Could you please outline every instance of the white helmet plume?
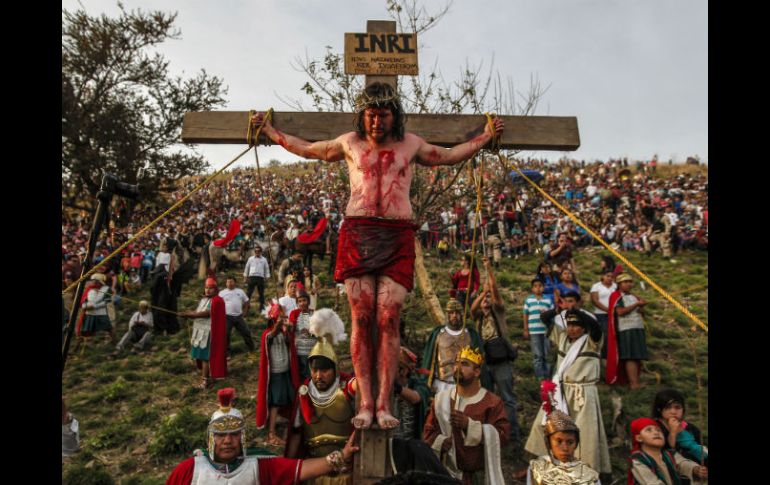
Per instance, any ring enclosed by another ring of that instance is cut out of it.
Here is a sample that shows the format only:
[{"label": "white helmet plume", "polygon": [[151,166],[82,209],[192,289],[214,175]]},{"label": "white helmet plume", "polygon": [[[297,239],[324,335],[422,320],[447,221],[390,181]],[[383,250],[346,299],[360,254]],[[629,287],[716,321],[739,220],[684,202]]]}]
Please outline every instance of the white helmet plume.
[{"label": "white helmet plume", "polygon": [[328,308],[323,308],[315,311],[311,316],[308,331],[317,337],[324,337],[333,345],[346,340],[347,336],[344,325],[337,313]]}]

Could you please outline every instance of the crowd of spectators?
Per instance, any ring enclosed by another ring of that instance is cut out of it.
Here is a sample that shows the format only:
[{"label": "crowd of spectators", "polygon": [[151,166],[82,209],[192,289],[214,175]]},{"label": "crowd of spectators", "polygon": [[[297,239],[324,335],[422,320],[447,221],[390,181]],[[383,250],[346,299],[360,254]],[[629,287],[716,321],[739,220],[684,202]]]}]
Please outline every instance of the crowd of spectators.
[{"label": "crowd of spectators", "polygon": [[[244,262],[254,241],[276,236],[284,242],[291,241],[326,214],[333,234],[337,229],[348,198],[343,166],[308,162],[294,170],[262,171],[261,178],[254,169],[237,169],[194,194],[188,201],[128,247],[121,256],[108,262],[107,274],[116,294],[130,294],[146,282],[153,268],[169,261],[160,244],[167,236],[175,239],[192,252],[225,235],[232,220],[238,218],[243,226],[230,248],[242,250]],[[682,249],[708,249],[708,178],[702,172],[665,177],[649,161],[630,168],[626,160],[589,163],[567,160],[551,163],[535,159],[520,161],[520,167],[540,171],[544,176],[540,186],[619,250],[652,252],[665,238],[674,253]],[[488,163],[479,237],[486,239],[490,233],[500,237],[502,255],[510,257],[543,251],[549,254],[558,248],[558,236],[565,233],[574,247],[599,244],[532,188],[504,181],[502,169]],[[427,250],[435,249],[441,239],[443,248],[466,250],[470,248],[476,217],[476,194],[463,176],[421,216],[422,241]],[[128,217],[125,202],[119,201],[114,208],[109,231],[103,231],[97,243],[94,262],[98,263],[161,212],[163,207],[153,204],[139,204]],[[62,211],[62,281],[78,279],[92,221],[86,212]],[[168,199],[169,205],[188,194],[205,176],[184,178]],[[662,217],[668,218],[664,237],[653,237],[654,232],[663,232]],[[438,178],[434,183],[440,188],[447,184],[447,178]],[[287,254],[272,255],[274,267]]]}]

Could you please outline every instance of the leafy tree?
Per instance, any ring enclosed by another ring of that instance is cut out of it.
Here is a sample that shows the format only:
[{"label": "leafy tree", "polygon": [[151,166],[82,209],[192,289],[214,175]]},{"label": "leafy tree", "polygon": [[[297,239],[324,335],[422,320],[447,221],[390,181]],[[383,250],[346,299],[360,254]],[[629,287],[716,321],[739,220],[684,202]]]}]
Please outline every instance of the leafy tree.
[{"label": "leafy tree", "polygon": [[81,9],[73,12],[63,9],[62,14],[62,193],[64,206],[91,209],[90,201],[98,191],[103,173],[109,171],[128,183],[140,183],[147,188],[149,197],[171,189],[173,181],[181,177],[203,171],[208,165],[201,155],[178,146],[184,112],[209,110],[224,105],[227,89],[220,78],[208,75],[203,69],[191,79],[169,75],[167,62],[161,54],[152,51],[153,47],[168,39],[180,39],[180,31],[172,27],[177,13],[128,11],[119,3],[121,14],[113,18],[103,15],[94,18]]}]

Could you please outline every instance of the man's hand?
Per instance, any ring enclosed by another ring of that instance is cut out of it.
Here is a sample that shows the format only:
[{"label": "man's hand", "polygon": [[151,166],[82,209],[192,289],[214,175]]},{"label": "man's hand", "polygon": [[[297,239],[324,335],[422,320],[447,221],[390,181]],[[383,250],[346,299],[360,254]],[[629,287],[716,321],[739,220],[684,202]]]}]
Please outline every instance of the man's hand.
[{"label": "man's hand", "polygon": [[469,419],[465,414],[461,412],[456,410],[452,410],[450,417],[450,422],[453,427],[458,428],[462,430],[467,430]]},{"label": "man's hand", "polygon": [[442,453],[448,452],[451,448],[453,444],[453,440],[452,436],[449,436],[442,444],[442,445],[441,449]]},{"label": "man's hand", "polygon": [[489,122],[485,125],[485,133],[489,135],[493,138],[500,136],[503,132],[504,128],[504,123],[501,118],[495,117],[492,121],[492,127]]},{"label": "man's hand", "polygon": [[255,131],[261,125],[263,125],[263,128],[272,128],[272,124],[270,119],[265,119],[265,112],[258,112],[252,116],[251,121],[252,126]]},{"label": "man's hand", "polygon": [[525,339],[529,339],[530,338],[530,334],[528,329],[525,329],[523,333],[523,335]]},{"label": "man's hand", "polygon": [[698,466],[693,469],[693,476],[694,476],[702,480],[708,478],[708,471],[707,467],[703,466]]},{"label": "man's hand", "polygon": [[648,302],[642,298],[638,298],[637,305],[639,306],[643,306],[647,304]]},{"label": "man's hand", "polygon": [[354,453],[359,451],[360,447],[355,445],[358,430],[356,428],[350,436],[343,449],[342,448],[343,459],[347,462],[351,461]]}]

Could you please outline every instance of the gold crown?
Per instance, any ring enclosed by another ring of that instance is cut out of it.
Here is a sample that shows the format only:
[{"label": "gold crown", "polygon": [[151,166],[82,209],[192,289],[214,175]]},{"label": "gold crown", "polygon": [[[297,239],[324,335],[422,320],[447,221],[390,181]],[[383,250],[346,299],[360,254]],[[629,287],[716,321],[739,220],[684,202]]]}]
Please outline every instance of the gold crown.
[{"label": "gold crown", "polygon": [[219,418],[209,425],[209,431],[213,433],[229,433],[243,430],[245,427],[245,423],[243,419],[232,415],[226,415]]},{"label": "gold crown", "polygon": [[479,351],[468,346],[461,349],[457,357],[458,360],[466,359],[478,365],[481,365],[483,361],[483,356]]}]

